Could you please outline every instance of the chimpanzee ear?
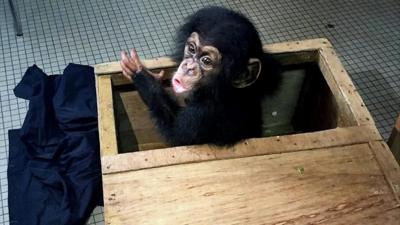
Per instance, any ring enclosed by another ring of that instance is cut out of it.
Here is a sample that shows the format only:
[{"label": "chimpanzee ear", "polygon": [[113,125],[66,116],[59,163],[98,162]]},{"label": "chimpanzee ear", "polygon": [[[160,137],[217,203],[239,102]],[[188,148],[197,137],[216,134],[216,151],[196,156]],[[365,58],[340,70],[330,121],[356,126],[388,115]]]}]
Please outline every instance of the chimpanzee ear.
[{"label": "chimpanzee ear", "polygon": [[261,72],[262,66],[262,65],[261,61],[257,58],[250,58],[247,66],[247,70],[233,79],[232,84],[235,88],[244,88],[249,86],[253,84],[258,78]]}]

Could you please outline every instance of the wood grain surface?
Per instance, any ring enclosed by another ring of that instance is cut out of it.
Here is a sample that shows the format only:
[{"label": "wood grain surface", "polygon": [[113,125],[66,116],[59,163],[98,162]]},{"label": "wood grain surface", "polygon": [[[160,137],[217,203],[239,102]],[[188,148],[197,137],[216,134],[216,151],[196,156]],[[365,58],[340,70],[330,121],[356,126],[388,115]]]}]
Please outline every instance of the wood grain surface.
[{"label": "wood grain surface", "polygon": [[111,77],[109,74],[105,76],[96,76],[96,86],[97,100],[98,120],[99,134],[101,154],[102,156],[109,155],[114,155],[118,154],[118,150],[116,132],[115,122],[113,101]]},{"label": "wood grain surface", "polygon": [[356,127],[340,128],[310,133],[262,138],[254,138],[241,142],[230,148],[226,148],[209,145],[200,145],[176,147],[172,148],[151,150],[140,152],[136,152],[102,157],[102,170],[103,174],[108,174],[136,170],[195,162],[244,157],[297,151],[355,144],[378,140],[381,140],[381,137],[374,127],[368,126]]},{"label": "wood grain surface", "polygon": [[[99,118],[99,127],[105,208],[105,220],[107,225],[160,224],[269,224],[274,225],[321,224],[400,225],[400,169],[388,147],[383,141],[370,114],[327,38],[302,41],[279,43],[264,46],[264,50],[273,54],[283,62],[294,63],[313,61],[317,62],[330,89],[333,93],[339,116],[338,128],[315,132],[265,138],[256,138],[245,140],[230,148],[221,148],[209,145],[195,145],[118,154],[117,149],[112,86],[130,84],[118,75],[121,71],[118,61],[95,66],[97,87]],[[142,142],[142,149],[158,148],[159,139],[150,132],[154,125],[150,124],[147,112],[142,111],[138,97],[121,94],[123,98],[130,99],[125,102],[126,111],[138,118],[128,121],[138,130],[136,135]],[[169,74],[176,65],[170,58],[158,58],[145,61],[147,67],[156,70],[166,68]]]},{"label": "wood grain surface", "polygon": [[[150,115],[148,108],[144,103],[136,90],[135,91],[127,92],[120,93],[123,104],[125,109],[128,116],[129,121],[134,131],[134,134],[138,144],[138,148],[140,151],[144,150],[162,148],[168,147],[155,126],[155,124]],[[126,138],[134,138],[132,137],[123,137]]]},{"label": "wood grain surface", "polygon": [[120,225],[145,224],[267,224],[275,225],[298,224],[355,224],[398,225],[400,220],[400,208],[368,144],[354,145],[251,157],[186,164],[106,175],[103,181],[107,184],[104,188],[105,198],[105,212],[106,224]]}]

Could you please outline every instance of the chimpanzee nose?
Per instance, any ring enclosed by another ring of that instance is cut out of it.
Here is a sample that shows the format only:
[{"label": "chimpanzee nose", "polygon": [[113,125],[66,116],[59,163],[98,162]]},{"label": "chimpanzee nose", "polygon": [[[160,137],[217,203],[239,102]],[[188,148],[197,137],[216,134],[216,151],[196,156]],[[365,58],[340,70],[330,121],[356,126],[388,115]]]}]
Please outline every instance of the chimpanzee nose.
[{"label": "chimpanzee nose", "polygon": [[194,69],[196,65],[196,61],[192,58],[188,58],[190,59],[187,59],[187,65],[186,66],[188,70],[190,70]]},{"label": "chimpanzee nose", "polygon": [[174,81],[174,82],[178,84],[181,84],[180,80],[176,78],[172,80]]}]

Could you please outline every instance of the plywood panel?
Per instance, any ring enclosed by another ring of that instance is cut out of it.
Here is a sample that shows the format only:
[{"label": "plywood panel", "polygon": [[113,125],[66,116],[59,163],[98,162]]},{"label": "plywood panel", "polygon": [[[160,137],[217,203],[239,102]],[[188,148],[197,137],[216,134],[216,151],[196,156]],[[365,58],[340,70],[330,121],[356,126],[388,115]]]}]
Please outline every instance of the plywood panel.
[{"label": "plywood panel", "polygon": [[341,123],[346,124],[356,125],[371,124],[375,126],[374,122],[362,99],[345,69],[339,59],[331,44],[327,43],[325,47],[321,48],[319,51],[319,58],[318,62],[321,70],[337,101],[338,105],[339,112],[345,114],[345,116],[339,117],[346,121],[341,121]]},{"label": "plywood panel", "polygon": [[[111,79],[114,85],[131,84],[118,75],[121,71],[118,61],[96,66],[98,88],[98,98],[100,103],[99,120],[102,151],[102,165],[106,224],[113,225],[130,224],[272,224],[276,225],[307,224],[359,224],[400,225],[400,169],[378,132],[372,119],[362,100],[328,40],[324,39],[315,39],[303,41],[281,43],[264,46],[264,50],[273,54],[282,62],[293,63],[313,61],[317,62],[334,96],[340,119],[338,128],[330,130],[277,137],[248,139],[228,148],[221,148],[209,145],[186,146],[122,154],[116,155],[115,124],[110,120],[113,116],[112,106]],[[148,115],[147,109],[137,95],[122,94],[125,105],[142,149],[157,148],[160,140]],[[157,70],[165,68],[171,73],[176,64],[167,57],[146,61],[148,67]],[[100,86],[107,87],[102,92]]]},{"label": "plywood panel", "polygon": [[[329,40],[322,38],[314,39],[301,41],[291,42],[286,42],[264,45],[263,50],[270,53],[285,53],[296,52],[291,58],[288,54],[283,58],[284,64],[288,64],[290,62],[307,62],[312,61],[316,59],[316,55],[312,53],[325,46],[325,45],[329,45]],[[171,68],[177,67],[177,64],[169,57],[158,57],[160,58],[148,59],[143,59],[142,61],[143,65],[149,69]],[[94,65],[95,73],[99,75],[108,74],[116,74],[122,72],[119,60],[114,62],[110,62],[98,64]],[[299,59],[295,60],[292,59]]]},{"label": "plywood panel", "polygon": [[[176,63],[169,57],[158,57],[160,58],[149,59],[145,59],[141,60],[141,61],[146,68],[151,69],[155,69],[172,67],[176,67]],[[98,75],[108,74],[121,73],[122,70],[119,61],[114,61],[116,62],[110,62],[98,64],[94,65],[95,73]]]},{"label": "plywood panel", "polygon": [[385,142],[370,142],[369,144],[372,151],[375,155],[377,161],[380,166],[382,171],[386,178],[389,186],[392,190],[397,201],[400,207],[400,167]]},{"label": "plywood panel", "polygon": [[328,40],[324,38],[315,38],[317,39],[313,39],[298,41],[294,41],[277,43],[269,44],[263,46],[263,50],[270,53],[274,54],[281,53],[285,53],[306,51],[314,51],[324,47],[330,44]]},{"label": "plywood panel", "polygon": [[104,76],[96,76],[96,85],[97,101],[98,119],[99,133],[101,154],[102,156],[109,155],[114,155],[118,154],[117,140],[116,135],[115,123],[112,88],[111,77],[109,74]]},{"label": "plywood panel", "polygon": [[105,211],[106,224],[120,225],[143,224],[259,224],[357,224],[398,225],[400,220],[400,210],[380,168],[376,162],[368,144],[358,144],[356,145],[297,152],[186,164],[121,173],[104,176]]},{"label": "plywood panel", "polygon": [[365,126],[358,127],[338,128],[324,131],[266,138],[257,138],[251,139],[241,142],[230,148],[217,147],[209,145],[185,146],[172,148],[151,150],[147,151],[122,154],[113,156],[102,156],[102,170],[103,174],[113,173],[134,170],[193,162],[206,161],[220,159],[225,159],[288,152],[298,151],[321,148],[364,143],[375,140],[381,140],[381,137],[375,127]]},{"label": "plywood panel", "polygon": [[143,150],[159,148],[167,147],[168,146],[158,132],[154,122],[151,117],[148,108],[144,103],[139,95],[137,91],[121,92],[120,95],[129,120],[131,124],[137,140],[139,150]]}]

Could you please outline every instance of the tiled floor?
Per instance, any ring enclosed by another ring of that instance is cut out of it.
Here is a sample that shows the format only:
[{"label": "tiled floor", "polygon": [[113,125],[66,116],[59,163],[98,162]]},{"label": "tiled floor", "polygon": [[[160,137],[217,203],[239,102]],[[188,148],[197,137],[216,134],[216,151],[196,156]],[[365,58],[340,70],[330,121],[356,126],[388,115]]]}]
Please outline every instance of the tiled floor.
[{"label": "tiled floor", "polygon": [[[259,31],[264,43],[269,43],[310,38],[325,37],[330,39],[373,116],[383,137],[387,139],[395,118],[400,110],[400,2],[396,0],[385,0],[381,1],[367,0],[330,1],[326,0],[312,1],[278,0],[265,1],[261,0],[250,1],[238,0],[213,0],[193,1],[175,0],[171,1],[155,0],[117,1],[95,0],[80,1],[76,0],[59,1],[45,0],[14,0],[21,16],[24,35],[17,38],[14,33],[12,17],[6,0],[0,2],[0,109],[0,224],[9,224],[7,201],[7,168],[8,144],[7,129],[20,127],[27,109],[27,102],[16,98],[11,91],[19,81],[27,67],[35,63],[49,74],[60,73],[69,62],[89,64],[118,60],[120,50],[135,47],[143,58],[148,58],[169,54],[175,28],[180,24],[181,19],[195,10],[207,5],[222,5],[242,12],[252,19]],[[98,207],[88,224],[103,224],[102,209]]]}]

